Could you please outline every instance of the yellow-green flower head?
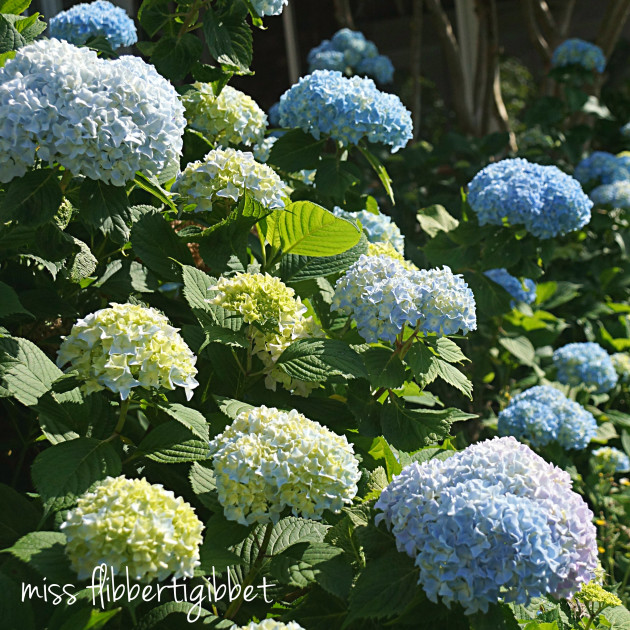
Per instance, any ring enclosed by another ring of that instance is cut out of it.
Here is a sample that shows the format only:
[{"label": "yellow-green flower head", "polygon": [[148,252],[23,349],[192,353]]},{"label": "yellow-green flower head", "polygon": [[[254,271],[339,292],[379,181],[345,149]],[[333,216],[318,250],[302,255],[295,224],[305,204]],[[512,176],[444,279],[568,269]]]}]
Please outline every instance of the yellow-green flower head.
[{"label": "yellow-green flower head", "polygon": [[79,319],[63,342],[58,352],[57,363],[59,367],[70,364],[70,370],[76,370],[84,381],[82,388],[86,393],[107,389],[119,394],[123,401],[129,396],[131,389],[138,387],[174,390],[176,386],[183,387],[189,400],[198,384],[196,380],[196,357],[178,333],[178,329],[170,326],[167,318],[155,309],[132,304],[120,304],[112,303],[110,308],[102,309]]},{"label": "yellow-green flower head", "polygon": [[367,254],[369,256],[378,256],[382,255],[387,256],[401,263],[402,266],[409,271],[419,271],[418,267],[410,261],[406,260],[402,254],[398,252],[392,244],[388,242],[378,242],[374,243],[369,243]]},{"label": "yellow-green flower head", "polygon": [[250,96],[230,86],[224,86],[219,96],[215,95],[211,84],[198,82],[193,84],[194,89],[184,94],[182,100],[186,110],[186,118],[191,128],[201,132],[212,142],[217,142],[222,145],[229,144],[243,144],[249,146],[262,142],[267,124],[267,115]]},{"label": "yellow-green flower head", "polygon": [[357,459],[345,436],[340,436],[294,410],[288,412],[262,406],[242,412],[226,430],[210,442],[210,455],[213,461],[219,500],[223,506],[226,518],[243,524],[277,522],[285,508],[290,508],[293,515],[319,520],[327,509],[337,513],[346,504],[350,504],[357,493],[357,483],[360,477]]},{"label": "yellow-green flower head", "polygon": [[158,484],[151,484],[145,479],[127,479],[124,475],[115,478],[109,477],[79,498],[77,506],[68,513],[60,528],[67,538],[66,552],[80,580],[90,577],[95,567],[104,562],[117,575],[128,569],[130,578],[144,583],[155,579],[162,580],[169,576],[190,578],[199,563],[199,548],[202,541],[203,525],[189,504]]},{"label": "yellow-green flower head", "polygon": [[178,176],[171,189],[180,195],[178,202],[182,207],[194,204],[197,211],[211,211],[214,203],[223,200],[230,200],[235,203],[246,193],[267,209],[285,208],[285,199],[288,195],[288,190],[285,184],[270,166],[257,162],[251,152],[245,152],[231,148],[211,150],[202,161],[191,162]]},{"label": "yellow-green flower head", "polygon": [[621,382],[626,383],[630,382],[630,354],[622,352],[611,355],[611,360],[614,368],[618,375]]},{"label": "yellow-green flower head", "polygon": [[[273,619],[264,619],[263,621],[257,622],[251,622],[245,626],[238,628],[238,630],[304,630],[303,627],[296,622],[292,621],[286,623]],[[232,630],[237,630],[237,626],[233,626]]]},{"label": "yellow-green flower head", "polygon": [[613,607],[622,605],[622,602],[619,597],[605,590],[595,579],[590,582],[583,584],[580,592],[575,595],[575,598],[583,602],[593,602],[607,606]]}]

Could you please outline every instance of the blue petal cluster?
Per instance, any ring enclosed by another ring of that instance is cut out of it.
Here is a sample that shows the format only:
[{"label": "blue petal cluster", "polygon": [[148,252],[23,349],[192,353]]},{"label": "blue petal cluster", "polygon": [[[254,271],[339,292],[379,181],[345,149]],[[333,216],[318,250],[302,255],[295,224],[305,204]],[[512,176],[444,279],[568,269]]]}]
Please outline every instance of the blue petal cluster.
[{"label": "blue petal cluster", "polygon": [[591,191],[589,196],[594,203],[598,205],[609,205],[617,208],[630,209],[630,180],[624,180],[598,186]]},{"label": "blue petal cluster", "polygon": [[137,42],[137,32],[133,21],[122,8],[117,6],[106,0],[96,0],[95,2],[77,4],[51,18],[48,27],[48,37],[67,41],[76,45],[83,45],[90,39],[97,36],[104,36],[114,51],[123,46],[130,46]]},{"label": "blue petal cluster", "polygon": [[606,59],[603,51],[599,46],[578,38],[573,38],[565,41],[554,50],[551,61],[552,67],[563,67],[571,65],[578,65],[588,70],[594,70],[601,74],[606,66]]},{"label": "blue petal cluster", "polygon": [[404,254],[404,237],[396,223],[392,221],[391,217],[383,214],[377,214],[364,210],[354,213],[345,211],[338,207],[333,207],[333,215],[347,219],[352,221],[359,220],[365,233],[369,241],[375,243],[379,242],[390,243],[400,254]]},{"label": "blue petal cluster", "polygon": [[598,427],[594,416],[576,402],[569,399],[560,391],[550,386],[535,386],[513,397],[508,406],[498,414],[498,435],[527,439],[534,447],[542,447],[554,441],[567,450],[584,450],[595,435]]},{"label": "blue petal cluster", "polygon": [[387,56],[378,54],[378,49],[374,43],[366,39],[362,33],[345,28],[339,31],[329,40],[325,40],[310,51],[307,60],[309,64],[309,73],[318,70],[336,70],[350,75],[357,74],[366,75],[373,78],[379,83],[391,83],[393,79],[394,68],[392,62]]},{"label": "blue petal cluster", "polygon": [[593,203],[583,191],[578,181],[553,166],[542,166],[520,158],[503,160],[489,165],[477,173],[469,185],[468,201],[473,210],[477,213],[480,225],[503,225],[506,221],[511,225],[522,225],[533,235],[541,239],[547,239],[574,231],[582,227],[590,221]]},{"label": "blue petal cluster", "polygon": [[393,342],[406,325],[413,327],[417,325],[422,332],[444,335],[454,334],[461,329],[464,335],[476,328],[476,318],[475,301],[472,292],[461,276],[453,274],[447,266],[441,269],[409,271],[398,261],[386,255],[370,256],[363,255],[336,283],[331,308],[352,316],[356,322],[359,334],[368,342],[383,340]]},{"label": "blue petal cluster", "polygon": [[584,385],[597,393],[607,392],[614,388],[618,380],[618,376],[610,356],[599,344],[591,342],[583,343],[570,343],[554,351],[552,359],[557,369],[557,379],[562,383],[573,386]]},{"label": "blue petal cluster", "polygon": [[582,185],[603,184],[610,184],[616,182],[630,179],[630,164],[626,156],[619,156],[603,151],[596,151],[579,162],[574,171],[574,176]]},{"label": "blue petal cluster", "polygon": [[287,4],[288,4],[288,0],[251,0],[252,5],[259,17],[280,15]]},{"label": "blue petal cluster", "polygon": [[611,474],[630,471],[630,459],[627,454],[614,447],[604,446],[592,452],[592,465],[595,470]]},{"label": "blue petal cluster", "polygon": [[505,289],[514,299],[511,303],[512,309],[516,302],[524,302],[531,305],[536,299],[536,285],[533,280],[526,278],[521,280],[513,276],[504,268],[487,270],[484,274],[493,281]]},{"label": "blue petal cluster", "polygon": [[358,77],[346,78],[339,71],[317,70],[303,78],[281,96],[279,110],[281,127],[300,128],[318,139],[323,135],[328,135],[345,145],[356,144],[362,139],[391,146],[393,152],[405,146],[412,137],[412,122],[410,113],[397,96],[379,91],[371,79]]},{"label": "blue petal cluster", "polygon": [[414,462],[403,470],[382,493],[375,507],[383,512],[376,516],[376,523],[384,521],[395,536],[398,549],[412,557],[420,570],[419,583],[430,600],[437,603],[439,597],[448,608],[454,603],[462,605],[467,615],[486,610],[500,600],[527,605],[532,598],[546,594],[559,598],[571,597],[585,583],[592,579],[598,563],[596,533],[592,520],[593,514],[581,497],[573,491],[568,473],[546,462],[527,447],[508,436],[474,444],[443,461],[433,459],[421,464]]},{"label": "blue petal cluster", "polygon": [[0,72],[0,173],[0,182],[9,182],[12,178],[22,176],[37,159],[51,163],[59,163],[73,174],[121,186],[134,178],[136,170],[148,174],[158,174],[168,165],[179,160],[185,123],[183,107],[173,86],[139,57],[125,56],[115,60],[100,59],[95,52],[86,48],[78,48],[67,42],[52,39],[37,41],[18,50],[14,59],[8,60]]},{"label": "blue petal cluster", "polygon": [[622,135],[627,138],[630,137],[630,122],[629,122],[625,124],[625,125],[621,127],[620,131],[621,135]]}]

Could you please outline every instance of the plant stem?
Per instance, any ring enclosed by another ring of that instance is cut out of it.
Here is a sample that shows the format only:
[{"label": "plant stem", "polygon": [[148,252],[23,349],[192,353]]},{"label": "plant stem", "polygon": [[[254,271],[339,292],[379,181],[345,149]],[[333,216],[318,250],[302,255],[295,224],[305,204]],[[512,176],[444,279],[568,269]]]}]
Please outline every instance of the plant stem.
[{"label": "plant stem", "polygon": [[129,395],[127,399],[121,402],[120,409],[119,419],[114,431],[113,435],[115,436],[120,435],[125,423],[127,415],[131,400],[131,395]]}]

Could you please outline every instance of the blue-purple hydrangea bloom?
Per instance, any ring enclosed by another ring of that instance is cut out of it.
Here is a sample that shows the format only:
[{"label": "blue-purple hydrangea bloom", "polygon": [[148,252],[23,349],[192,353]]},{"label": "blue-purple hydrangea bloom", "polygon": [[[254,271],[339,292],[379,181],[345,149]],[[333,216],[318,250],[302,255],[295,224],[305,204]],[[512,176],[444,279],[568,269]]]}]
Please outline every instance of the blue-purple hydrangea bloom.
[{"label": "blue-purple hydrangea bloom", "polygon": [[412,122],[410,113],[397,96],[379,91],[371,79],[358,77],[346,78],[339,71],[318,70],[302,78],[281,96],[279,109],[281,127],[299,128],[319,139],[323,134],[341,142],[344,146],[355,144],[364,139],[370,142],[381,143],[391,146],[393,152],[405,146],[412,137]]},{"label": "blue-purple hydrangea bloom", "polygon": [[598,186],[591,191],[589,195],[592,201],[598,205],[609,205],[618,208],[626,209],[630,208],[630,180],[624,180]]},{"label": "blue-purple hydrangea bloom", "polygon": [[484,274],[493,281],[503,287],[514,299],[511,303],[512,308],[516,302],[524,302],[531,305],[536,299],[536,285],[534,281],[528,278],[520,279],[513,276],[504,268],[488,269]]},{"label": "blue-purple hydrangea bloom", "polygon": [[625,453],[614,447],[604,446],[592,452],[592,465],[595,470],[605,472],[612,474],[630,471],[630,457]]},{"label": "blue-purple hydrangea bloom", "polygon": [[520,158],[503,160],[489,165],[477,173],[469,185],[468,203],[477,214],[480,225],[503,225],[506,221],[511,225],[523,225],[528,232],[542,240],[565,234],[581,228],[590,221],[593,203],[583,191],[578,181],[553,166],[542,166]]},{"label": "blue-purple hydrangea bloom", "polygon": [[454,603],[462,605],[467,615],[486,610],[500,600],[525,604],[535,597],[547,594],[557,598],[571,597],[585,582],[592,580],[597,564],[597,544],[592,512],[582,498],[573,491],[568,473],[546,462],[527,447],[510,436],[474,444],[443,461],[435,459],[420,464],[415,462],[405,468],[382,493],[375,507],[383,512],[376,517],[376,522],[384,521],[395,536],[398,549],[413,558],[420,571],[419,582],[430,601],[437,602],[439,598],[449,607]]},{"label": "blue-purple hydrangea bloom", "polygon": [[553,356],[553,362],[557,369],[557,378],[561,383],[573,386],[585,385],[596,393],[607,392],[614,388],[618,380],[618,376],[609,354],[599,344],[592,342],[570,343],[554,351]]},{"label": "blue-purple hydrangea bloom", "polygon": [[568,450],[583,450],[595,436],[597,429],[597,422],[593,416],[576,402],[569,399],[560,391],[550,386],[535,386],[513,397],[508,406],[498,414],[498,433],[502,436],[509,435],[527,440],[535,447],[542,447],[554,442]]},{"label": "blue-purple hydrangea bloom", "polygon": [[554,50],[551,61],[552,67],[565,67],[571,65],[578,65],[588,70],[594,70],[601,74],[606,66],[606,59],[603,51],[599,46],[578,38],[572,38],[565,41]]},{"label": "blue-purple hydrangea bloom", "polygon": [[390,243],[400,254],[404,254],[404,237],[396,223],[389,216],[382,214],[374,214],[366,210],[353,213],[345,211],[338,207],[333,207],[333,215],[347,219],[352,221],[356,220],[360,221],[363,229],[366,234],[369,241],[375,243],[379,242]]},{"label": "blue-purple hydrangea bloom", "polygon": [[630,163],[627,156],[618,156],[608,152],[600,151],[596,151],[579,162],[574,171],[574,176],[582,185],[597,184],[609,184],[630,179]]}]

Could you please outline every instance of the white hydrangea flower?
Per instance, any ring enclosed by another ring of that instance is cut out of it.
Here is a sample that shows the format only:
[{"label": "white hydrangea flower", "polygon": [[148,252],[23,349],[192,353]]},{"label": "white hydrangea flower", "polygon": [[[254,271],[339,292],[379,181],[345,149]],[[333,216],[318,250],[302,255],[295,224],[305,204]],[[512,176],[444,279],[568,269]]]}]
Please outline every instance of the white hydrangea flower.
[{"label": "white hydrangea flower", "polygon": [[77,321],[70,333],[64,340],[58,352],[57,365],[61,367],[69,363],[71,369],[76,370],[84,381],[82,388],[86,393],[107,389],[120,394],[122,401],[128,397],[132,388],[136,387],[173,389],[177,386],[183,387],[189,400],[198,384],[194,377],[197,373],[195,356],[174,327],[170,326],[167,318],[157,310],[136,305],[111,303],[111,308],[102,309]]},{"label": "white hydrangea flower", "polygon": [[81,496],[76,507],[69,511],[60,528],[67,538],[66,552],[80,580],[90,577],[95,567],[104,562],[117,575],[128,569],[130,577],[141,582],[149,582],[155,579],[162,580],[169,576],[191,578],[195,567],[199,566],[199,548],[202,541],[203,525],[196,515],[194,508],[159,484],[151,484],[145,479],[130,479],[120,476],[115,478],[109,477]]},{"label": "white hydrangea flower", "polygon": [[320,520],[325,509],[338,513],[345,504],[350,504],[357,493],[357,484],[360,474],[352,446],[344,436],[340,436],[294,410],[288,412],[262,406],[242,412],[226,430],[210,442],[210,456],[212,457],[220,503],[224,506],[225,517],[243,524],[277,522],[285,508],[289,507],[294,515]]},{"label": "white hydrangea flower", "polygon": [[268,209],[285,208],[285,199],[288,195],[287,187],[271,167],[257,162],[251,152],[243,152],[232,148],[211,150],[202,161],[191,162],[178,177],[172,188],[181,195],[179,203],[183,206],[195,203],[197,211],[210,211],[216,201],[228,199],[236,202],[246,193]]},{"label": "white hydrangea flower", "polygon": [[[303,627],[296,622],[292,621],[286,623],[273,619],[265,619],[259,622],[255,622],[253,621],[246,625],[241,627],[240,630],[304,630]],[[235,625],[234,629],[236,629]]]},{"label": "white hydrangea flower", "polygon": [[6,183],[22,175],[39,159],[45,162],[60,164],[74,174],[121,186],[132,180],[137,170],[149,174],[158,174],[169,164],[178,160],[182,149],[182,138],[185,125],[184,109],[173,86],[139,57],[125,56],[115,60],[100,59],[95,52],[86,48],[78,48],[68,42],[52,39],[37,41],[18,50],[0,71],[0,182]]}]

